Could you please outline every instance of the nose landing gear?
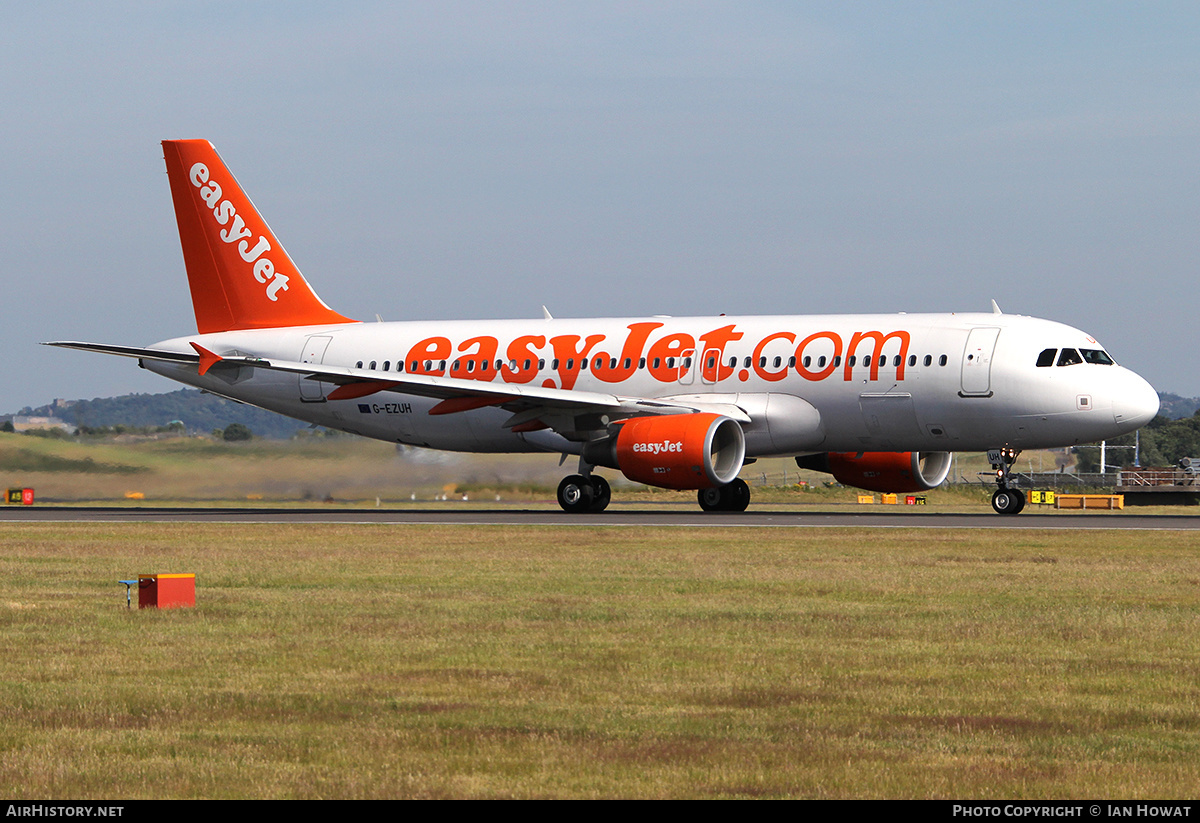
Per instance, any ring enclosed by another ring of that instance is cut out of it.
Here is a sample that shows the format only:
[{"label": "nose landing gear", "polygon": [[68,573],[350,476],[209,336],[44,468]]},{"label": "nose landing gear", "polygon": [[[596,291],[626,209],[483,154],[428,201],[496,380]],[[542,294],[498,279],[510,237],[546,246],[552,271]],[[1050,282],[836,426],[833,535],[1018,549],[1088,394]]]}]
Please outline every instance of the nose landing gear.
[{"label": "nose landing gear", "polygon": [[1011,467],[1021,451],[1006,447],[1005,448],[989,450],[987,454],[989,462],[995,471],[998,488],[994,493],[992,499],[992,507],[997,513],[1015,515],[1022,511],[1026,503],[1025,495],[1010,478]]}]

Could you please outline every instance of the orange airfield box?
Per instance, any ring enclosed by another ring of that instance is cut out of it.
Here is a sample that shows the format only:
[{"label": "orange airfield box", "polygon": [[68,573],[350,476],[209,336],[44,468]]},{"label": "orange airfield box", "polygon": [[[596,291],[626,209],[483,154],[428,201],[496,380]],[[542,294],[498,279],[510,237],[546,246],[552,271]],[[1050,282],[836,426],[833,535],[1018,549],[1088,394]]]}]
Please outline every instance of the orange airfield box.
[{"label": "orange airfield box", "polygon": [[139,574],[138,578],[139,608],[174,608],[195,606],[195,574]]}]

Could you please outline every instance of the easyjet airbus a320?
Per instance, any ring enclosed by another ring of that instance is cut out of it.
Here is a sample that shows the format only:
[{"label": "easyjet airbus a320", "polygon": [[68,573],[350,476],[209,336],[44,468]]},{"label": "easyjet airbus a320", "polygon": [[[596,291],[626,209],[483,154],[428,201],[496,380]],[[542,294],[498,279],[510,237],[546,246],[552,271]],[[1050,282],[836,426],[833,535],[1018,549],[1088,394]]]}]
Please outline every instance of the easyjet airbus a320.
[{"label": "easyjet airbus a320", "polygon": [[173,380],[312,423],[383,440],[438,449],[484,452],[543,452],[579,456],[578,472],[562,480],[557,500],[567,512],[601,512],[610,501],[610,484],[592,470],[601,466],[648,485],[697,491],[700,507],[710,511],[744,511],[751,494],[738,472],[757,457],[793,456],[801,467],[828,471],[842,483],[874,491],[905,492],[931,489],[947,478],[951,451],[987,451],[996,474],[995,511],[1016,514],[1026,501],[1008,472],[1020,449],[1068,446],[1110,438],[1138,429],[1158,413],[1158,397],[1147,381],[1116,363],[1090,335],[1065,325],[1028,317],[993,313],[599,319],[522,320],[364,323],[345,318],[319,299],[207,140],[177,140],[162,143],[199,332],[143,347],[66,342],[51,345],[138,358],[139,365]]}]

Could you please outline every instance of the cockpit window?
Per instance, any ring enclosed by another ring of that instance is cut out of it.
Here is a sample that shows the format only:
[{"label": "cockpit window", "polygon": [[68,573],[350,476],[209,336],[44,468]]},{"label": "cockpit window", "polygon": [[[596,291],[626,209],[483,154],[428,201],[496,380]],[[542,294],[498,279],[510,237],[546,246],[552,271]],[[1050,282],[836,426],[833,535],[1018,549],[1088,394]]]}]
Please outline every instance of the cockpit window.
[{"label": "cockpit window", "polygon": [[1085,362],[1092,364],[1107,365],[1114,365],[1115,363],[1105,351],[1101,350],[1080,349],[1080,352]]},{"label": "cockpit window", "polygon": [[1037,367],[1048,367],[1053,366],[1056,354],[1057,354],[1057,349],[1051,348],[1042,351],[1039,356],[1036,363]]},{"label": "cockpit window", "polygon": [[1083,363],[1083,359],[1075,349],[1065,348],[1060,354],[1057,365],[1061,367]]}]

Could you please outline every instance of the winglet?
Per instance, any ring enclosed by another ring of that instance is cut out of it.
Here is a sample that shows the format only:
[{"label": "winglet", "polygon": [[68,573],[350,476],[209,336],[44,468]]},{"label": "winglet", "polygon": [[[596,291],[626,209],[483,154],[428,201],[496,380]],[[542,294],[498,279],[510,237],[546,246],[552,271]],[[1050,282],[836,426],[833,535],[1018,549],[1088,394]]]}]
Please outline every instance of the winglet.
[{"label": "winglet", "polygon": [[991,301],[992,313],[998,315],[1003,313],[997,303],[993,298]]},{"label": "winglet", "polygon": [[212,366],[222,361],[222,357],[191,341],[189,345],[196,351],[199,356],[199,374],[202,376],[206,374]]},{"label": "winglet", "polygon": [[432,415],[439,415],[450,414],[503,404],[508,398],[485,396],[459,396],[445,399],[433,406],[428,413]]},{"label": "winglet", "polygon": [[327,399],[332,400],[355,399],[393,388],[399,384],[393,381],[375,381],[371,380],[345,384],[337,387],[328,394]]},{"label": "winglet", "polygon": [[542,309],[545,320],[552,320],[553,318],[550,312],[545,305],[542,305]]}]

